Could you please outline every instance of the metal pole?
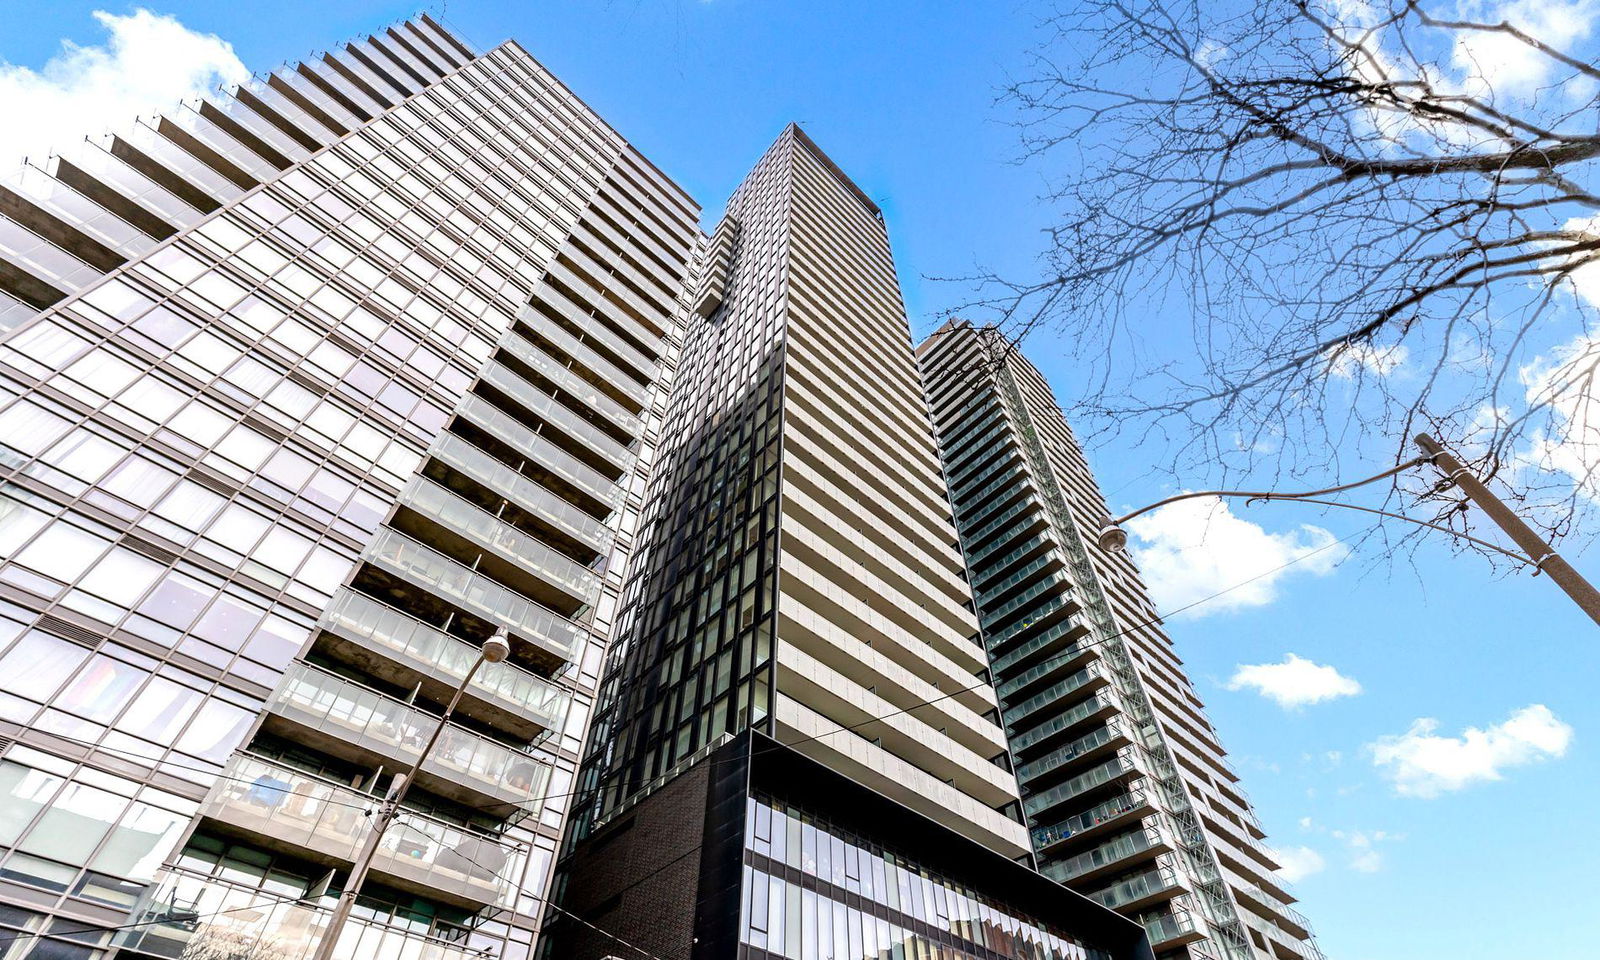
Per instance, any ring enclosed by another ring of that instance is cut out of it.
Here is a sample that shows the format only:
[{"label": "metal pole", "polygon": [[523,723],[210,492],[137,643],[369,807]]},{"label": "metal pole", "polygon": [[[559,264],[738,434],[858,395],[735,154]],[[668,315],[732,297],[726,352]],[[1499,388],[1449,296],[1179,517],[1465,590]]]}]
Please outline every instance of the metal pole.
[{"label": "metal pole", "polygon": [[1435,465],[1443,471],[1448,481],[1456,485],[1525,552],[1537,570],[1543,570],[1596,624],[1600,626],[1600,592],[1563,558],[1541,537],[1437,441],[1427,434],[1418,434],[1415,440],[1419,447],[1433,458]]},{"label": "metal pole", "polygon": [[499,662],[505,658],[509,646],[502,633],[485,642],[483,650],[457,688],[431,735],[408,772],[404,774],[397,774],[386,795],[379,813],[359,853],[338,903],[318,944],[311,960],[331,960],[340,935],[350,915],[375,855],[379,843],[386,829],[398,815],[400,805],[419,771],[444,731],[465,690],[484,662]]}]

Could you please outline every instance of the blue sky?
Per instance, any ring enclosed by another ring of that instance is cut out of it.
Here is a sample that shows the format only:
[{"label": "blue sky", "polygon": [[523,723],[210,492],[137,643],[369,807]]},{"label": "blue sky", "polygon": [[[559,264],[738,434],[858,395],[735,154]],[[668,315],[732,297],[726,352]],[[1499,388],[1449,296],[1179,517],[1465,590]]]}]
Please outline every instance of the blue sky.
[{"label": "blue sky", "polygon": [[[1600,861],[1600,836],[1593,824],[1600,703],[1593,694],[1594,627],[1547,580],[1498,574],[1478,557],[1453,555],[1448,543],[1433,542],[1394,564],[1367,547],[1342,560],[1334,547],[1172,621],[1169,628],[1274,844],[1310,871],[1296,886],[1328,956],[1344,960],[1593,956],[1583,918],[1595,915],[1591,865]],[[1005,3],[633,0],[602,3],[453,1],[445,18],[480,48],[513,36],[715,214],[726,194],[787,121],[798,120],[886,211],[914,331],[927,333],[938,310],[962,299],[964,287],[929,279],[988,266],[1025,270],[1039,245],[1041,170],[1013,163],[1017,143],[994,94],[1038,37],[1028,10]],[[1199,597],[1365,527],[1361,517],[1286,503],[1236,510],[1204,528],[1178,514],[1143,530],[1149,570],[1171,571],[1160,592],[1172,604]],[[218,36],[252,69],[261,70],[414,12],[411,2],[278,2],[274,4],[150,3],[191,30]],[[87,48],[105,47],[108,27],[91,13],[130,14],[131,6],[60,1],[0,0],[0,93],[67,81],[61,71],[32,79],[70,41]],[[1090,452],[1115,508],[1138,505],[1172,492],[1147,476],[1151,450],[1109,445]],[[1233,679],[1241,665],[1282,664],[1290,653],[1330,668],[1246,672],[1283,697],[1341,694],[1290,708]],[[1066,403],[1076,375],[1047,339],[1028,348]],[[1147,318],[1151,336],[1185,336],[1187,319],[1157,312]],[[18,98],[0,96],[0,128],[12,126]],[[1575,562],[1600,576],[1600,551]],[[227,76],[225,51],[203,52]],[[115,50],[96,64],[115,70]]]}]

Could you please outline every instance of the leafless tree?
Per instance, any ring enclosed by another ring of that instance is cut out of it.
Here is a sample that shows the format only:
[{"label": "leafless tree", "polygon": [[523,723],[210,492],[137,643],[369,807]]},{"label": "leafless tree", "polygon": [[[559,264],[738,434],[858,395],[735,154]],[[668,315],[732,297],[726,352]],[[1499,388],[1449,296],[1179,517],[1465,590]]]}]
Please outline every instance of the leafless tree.
[{"label": "leafless tree", "polygon": [[[1425,427],[1463,448],[1478,469],[1500,476],[1556,537],[1572,532],[1597,495],[1600,418],[1590,416],[1600,341],[1590,340],[1584,283],[1600,287],[1600,198],[1588,183],[1600,169],[1600,68],[1580,51],[1592,0],[1438,0],[1077,0],[1046,19],[1047,42],[1006,98],[1019,111],[1027,161],[1046,169],[1056,215],[1039,274],[1024,279],[992,272],[977,278],[977,294],[956,313],[993,319],[1016,341],[1047,330],[1083,374],[1069,411],[1091,434],[1116,430],[1159,445],[1175,478],[1192,485],[1269,465],[1281,476],[1326,479],[1340,471],[1339,451],[1403,458],[1412,432]],[[1141,320],[1159,311],[1191,314],[1188,340],[1167,323],[1159,340]]]}]

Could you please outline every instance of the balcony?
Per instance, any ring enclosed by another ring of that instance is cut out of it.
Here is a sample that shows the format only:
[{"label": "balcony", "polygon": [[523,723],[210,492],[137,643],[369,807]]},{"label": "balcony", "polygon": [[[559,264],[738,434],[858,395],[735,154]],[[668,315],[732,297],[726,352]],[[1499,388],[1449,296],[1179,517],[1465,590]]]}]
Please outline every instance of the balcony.
[{"label": "balcony", "polygon": [[1089,809],[1052,825],[1033,829],[1031,834],[1034,850],[1044,857],[1068,840],[1104,834],[1154,812],[1157,807],[1143,790],[1134,789],[1105,801]]},{"label": "balcony", "polygon": [[[985,632],[985,639],[991,654],[997,654],[1010,643],[1036,630],[1040,634],[1057,623],[1078,613],[1082,608],[1068,586],[1046,597],[1030,610],[1027,618],[992,632]],[[996,663],[1008,659],[1009,654],[998,656]]]},{"label": "balcony", "polygon": [[[335,756],[373,766],[381,764],[410,767],[440,720],[437,716],[305,663],[291,663],[268,705],[269,725],[286,727],[285,735]],[[548,766],[528,754],[452,724],[446,727],[422,768],[426,788],[469,805],[486,806],[503,805],[531,812],[540,809],[549,775]]]},{"label": "balcony", "polygon": [[502,520],[426,478],[414,477],[402,492],[396,505],[430,521],[429,529],[420,529],[415,521],[400,513],[393,522],[395,527],[406,530],[432,546],[471,564],[476,560],[476,568],[515,590],[542,601],[567,617],[596,601],[602,580],[597,573],[552,548],[534,536]]},{"label": "balcony", "polygon": [[1063,706],[1076,694],[1094,691],[1108,686],[1111,681],[1107,672],[1097,663],[1091,663],[1035,695],[1015,704],[1009,704],[1001,711],[1007,731],[1013,733],[1026,726],[1028,719],[1041,710]]},{"label": "balcony", "polygon": [[1234,892],[1236,898],[1253,911],[1263,914],[1263,920],[1267,923],[1282,927],[1298,939],[1308,939],[1313,935],[1309,920],[1299,911],[1290,906],[1279,897],[1250,882],[1234,871],[1228,870],[1225,879]]},{"label": "balcony", "polygon": [[1133,742],[1121,718],[1109,718],[1105,725],[1046,755],[1017,767],[1016,773],[1019,784],[1031,785],[1037,788],[1048,786],[1048,782],[1034,783],[1062,770],[1063,767],[1076,761],[1095,757]]},{"label": "balcony", "polygon": [[[1098,654],[1098,648],[1081,643],[1091,634],[1087,624],[1067,620],[1055,624],[1009,652],[994,659],[992,667],[995,677],[1005,678],[997,687],[997,694],[1008,696],[1058,670],[1064,670],[1077,662],[1082,656]],[[1020,668],[1035,659],[1041,660],[1021,673],[1011,675],[1010,671]]]},{"label": "balcony", "polygon": [[1205,932],[1196,923],[1189,910],[1175,909],[1172,913],[1143,918],[1140,923],[1145,927],[1153,950],[1160,952],[1191,943],[1205,938]]},{"label": "balcony", "polygon": [[609,477],[573,456],[549,440],[539,435],[483,398],[473,394],[466,394],[459,401],[456,413],[495,440],[528,459],[529,467],[542,471],[582,495],[589,497],[608,512],[620,506],[626,492]]},{"label": "balcony", "polygon": [[579,454],[579,458],[615,478],[632,467],[635,457],[625,446],[502,364],[491,362],[480,373],[480,384],[488,385],[542,422],[571,438],[586,456]]},{"label": "balcony", "polygon": [[363,553],[363,560],[379,569],[430,592],[450,604],[491,625],[506,627],[514,636],[544,651],[555,663],[574,662],[587,633],[582,627],[509,588],[469,569],[443,554],[395,530],[383,528]]},{"label": "balcony", "polygon": [[[257,889],[239,887],[217,880],[170,871],[141,896],[124,928],[116,934],[113,946],[171,960],[215,960],[254,957],[264,960],[305,960],[312,956],[327,926],[336,898],[327,895],[317,901],[277,899]],[[483,960],[481,949],[469,948],[467,943],[434,938],[353,915],[343,927],[333,955],[334,960]]]},{"label": "balcony", "polygon": [[1108,761],[1045,791],[1026,797],[1023,801],[1025,812],[1031,818],[1104,787],[1115,786],[1146,775],[1135,759],[1134,747],[1125,747]]},{"label": "balcony", "polygon": [[1112,840],[1070,857],[1045,864],[1040,872],[1063,884],[1127,870],[1139,861],[1151,859],[1174,848],[1157,829],[1147,826],[1137,831],[1121,835]]},{"label": "balcony", "polygon": [[642,431],[642,423],[637,415],[559,362],[530,341],[516,333],[508,331],[502,338],[499,346],[521,362],[576,398],[582,401],[616,427],[633,436],[638,436]]},{"label": "balcony", "polygon": [[[318,646],[341,660],[401,687],[411,688],[421,684],[425,694],[440,702],[447,699],[478,658],[480,648],[364,595],[341,588],[325,610],[318,624],[330,635]],[[569,692],[508,661],[483,664],[473,677],[458,708],[462,713],[529,739],[562,723],[571,700]]]},{"label": "balcony", "polygon": [[1060,743],[1072,737],[1073,732],[1083,724],[1107,718],[1117,713],[1120,709],[1109,687],[1090,698],[1050,718],[1037,726],[1021,731],[1011,738],[1012,753],[1019,755],[1032,748],[1042,748],[1054,743]]},{"label": "balcony", "polygon": [[520,510],[594,552],[596,558],[609,551],[615,535],[609,526],[452,433],[440,433],[429,453],[431,457],[503,498]]},{"label": "balcony", "polygon": [[603,336],[585,331],[583,323],[599,325],[552,288],[543,286],[534,296],[553,311],[565,317],[592,339],[599,340],[619,357],[633,356],[631,366],[646,372],[636,373],[626,371],[558,324],[546,318],[532,305],[525,308],[520,319],[539,339],[593,373],[596,379],[606,384],[639,407],[646,406],[650,394],[642,382],[653,379],[656,371],[654,363],[624,344],[606,340]]},{"label": "balcony", "polygon": [[1168,900],[1187,892],[1175,871],[1164,856],[1154,869],[1131,878],[1119,881],[1099,891],[1089,894],[1090,898],[1111,909],[1122,911],[1134,910],[1164,900]]},{"label": "balcony", "polygon": [[[201,806],[200,814],[247,834],[267,848],[310,854],[315,860],[354,864],[372,826],[372,818],[363,814],[377,805],[377,798],[257,756],[237,754]],[[384,832],[372,862],[372,870],[398,886],[429,898],[447,899],[471,910],[494,904],[511,906],[525,851],[518,846],[484,834],[467,831],[413,811],[403,810]]]}]

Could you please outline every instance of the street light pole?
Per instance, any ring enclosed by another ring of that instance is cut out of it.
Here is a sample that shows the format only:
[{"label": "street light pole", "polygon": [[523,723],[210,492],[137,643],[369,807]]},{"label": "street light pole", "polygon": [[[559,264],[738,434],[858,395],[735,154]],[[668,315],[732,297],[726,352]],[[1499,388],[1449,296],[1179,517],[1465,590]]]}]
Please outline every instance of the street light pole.
[{"label": "street light pole", "polygon": [[364,841],[335,909],[311,960],[332,960],[334,950],[366,878],[384,832],[397,816],[402,802],[419,771],[444,731],[465,690],[485,662],[496,663],[504,661],[510,654],[508,633],[503,627],[483,643],[478,657],[455,690],[438,723],[410,769],[404,774],[396,774],[387,791],[376,818]]},{"label": "street light pole", "polygon": [[1445,475],[1446,480],[1455,485],[1511,538],[1526,555],[1537,571],[1543,571],[1587,614],[1600,626],[1600,592],[1563,558],[1542,538],[1436,440],[1427,434],[1418,434],[1415,441]]}]

